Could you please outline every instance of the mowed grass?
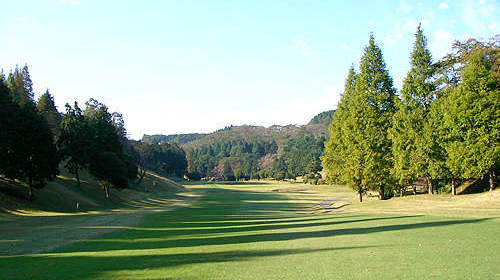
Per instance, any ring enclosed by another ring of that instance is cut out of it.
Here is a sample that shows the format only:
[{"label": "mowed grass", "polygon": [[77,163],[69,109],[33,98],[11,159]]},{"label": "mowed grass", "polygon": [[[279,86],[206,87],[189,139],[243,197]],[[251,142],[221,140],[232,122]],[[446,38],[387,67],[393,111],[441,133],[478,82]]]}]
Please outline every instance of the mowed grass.
[{"label": "mowed grass", "polygon": [[[377,214],[369,209],[383,209],[383,202],[395,209],[394,201],[369,201],[361,207],[347,193],[296,185],[240,184],[192,186],[188,188],[203,190],[204,197],[190,206],[169,211],[147,214],[137,226],[123,226],[120,230],[69,245],[49,253],[0,256],[0,278],[5,279],[302,279],[500,279],[500,220],[493,215],[496,209],[491,209],[486,216],[460,217],[411,214],[411,209],[402,209],[404,214]],[[311,211],[311,206],[325,198],[348,196],[338,210],[327,213]],[[22,236],[12,236],[19,243],[23,242]]]}]

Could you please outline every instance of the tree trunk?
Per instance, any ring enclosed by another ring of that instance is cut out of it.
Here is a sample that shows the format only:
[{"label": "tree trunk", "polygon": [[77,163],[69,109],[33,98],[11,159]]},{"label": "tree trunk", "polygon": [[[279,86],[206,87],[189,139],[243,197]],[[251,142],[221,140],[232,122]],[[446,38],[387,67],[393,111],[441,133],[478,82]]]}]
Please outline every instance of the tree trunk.
[{"label": "tree trunk", "polygon": [[77,180],[77,187],[80,188],[80,179],[78,169],[77,167],[75,170],[75,176]]},{"label": "tree trunk", "polygon": [[379,188],[379,198],[380,200],[384,200],[385,198],[384,190],[384,186],[382,184]]},{"label": "tree trunk", "polygon": [[489,172],[489,177],[490,191],[494,190],[495,188],[495,179],[494,181],[495,174],[493,170],[491,168]]},{"label": "tree trunk", "polygon": [[452,188],[452,194],[455,195],[456,195],[456,181],[454,176],[452,176],[452,186],[451,184]]},{"label": "tree trunk", "polygon": [[140,167],[139,173],[139,177],[137,182],[136,183],[136,184],[140,184],[142,181],[146,173],[146,170],[141,168]]},{"label": "tree trunk", "polygon": [[362,202],[363,200],[362,190],[361,189],[358,191],[359,195],[359,201]]},{"label": "tree trunk", "polygon": [[433,194],[433,185],[432,178],[430,177],[426,177],[426,179],[428,187],[428,194]]},{"label": "tree trunk", "polygon": [[33,192],[32,188],[33,180],[31,176],[30,175],[29,179],[27,195],[27,199],[30,201],[32,201],[33,197]]},{"label": "tree trunk", "polygon": [[107,183],[104,183],[103,186],[105,193],[106,198],[109,199],[110,199],[110,196],[109,187]]}]

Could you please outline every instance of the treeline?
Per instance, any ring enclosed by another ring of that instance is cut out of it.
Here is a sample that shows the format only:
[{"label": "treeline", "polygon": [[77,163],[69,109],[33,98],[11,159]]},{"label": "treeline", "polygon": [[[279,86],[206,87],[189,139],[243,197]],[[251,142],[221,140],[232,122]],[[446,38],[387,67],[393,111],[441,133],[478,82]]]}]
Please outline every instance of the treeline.
[{"label": "treeline", "polygon": [[151,144],[146,142],[129,140],[129,145],[127,149],[136,161],[139,169],[138,183],[142,180],[147,170],[153,171],[157,173],[163,173],[171,176],[182,177],[186,174],[187,168],[187,164],[186,155],[183,149],[176,143],[171,144],[165,143],[158,144],[154,143]]},{"label": "treeline", "polygon": [[191,179],[196,179],[209,176],[215,179],[234,180],[260,178],[259,160],[269,154],[274,154],[278,151],[278,146],[275,141],[268,141],[252,139],[244,140],[227,140],[221,139],[221,141],[214,141],[207,145],[187,149],[188,175]]},{"label": "treeline", "polygon": [[306,176],[306,181],[311,178],[313,183],[317,184],[321,177],[318,173],[322,170],[320,157],[323,153],[324,148],[325,136],[320,136],[316,137],[312,135],[301,135],[299,136],[288,140],[283,147],[283,150],[281,154],[273,163],[271,171],[268,177],[272,177],[277,180],[290,179],[295,179],[299,176]]},{"label": "treeline", "polygon": [[499,43],[498,36],[485,43],[472,39],[465,42],[456,42],[451,54],[434,63],[422,30],[419,25],[416,33],[414,46],[411,56],[411,68],[404,81],[401,92],[397,93],[386,67],[381,50],[371,35],[360,62],[358,71],[351,67],[345,85],[344,92],[330,126],[330,137],[326,144],[322,163],[327,172],[327,181],[331,183],[345,183],[358,192],[361,202],[364,192],[377,191],[381,200],[401,191],[419,178],[425,178],[430,193],[447,184],[451,187],[451,192],[455,194],[456,182],[463,179],[489,176],[490,189],[495,188],[495,173],[498,169],[499,147],[500,95],[499,91],[500,71]]},{"label": "treeline", "polygon": [[161,135],[143,135],[142,140],[144,142],[151,144],[172,143],[183,144],[198,140],[206,136],[208,134],[198,133],[192,133],[190,134],[183,134]]},{"label": "treeline", "polygon": [[27,197],[30,201],[33,197],[33,188],[42,188],[48,180],[53,180],[58,173],[61,164],[75,176],[79,187],[81,170],[87,170],[91,176],[95,178],[103,189],[107,198],[110,198],[110,187],[127,188],[131,182],[142,179],[146,169],[182,176],[186,169],[185,153],[176,145],[148,145],[132,142],[127,139],[124,121],[121,114],[109,111],[107,106],[91,98],[82,109],[76,101],[73,106],[66,104],[64,113],[57,112],[53,97],[48,90],[35,102],[34,97],[33,86],[27,65],[21,69],[17,67],[6,76],[1,72],[0,81],[0,178],[25,182],[27,186]]},{"label": "treeline", "polygon": [[335,110],[329,110],[320,113],[312,118],[309,124],[316,124],[325,123],[323,122],[331,123]]}]

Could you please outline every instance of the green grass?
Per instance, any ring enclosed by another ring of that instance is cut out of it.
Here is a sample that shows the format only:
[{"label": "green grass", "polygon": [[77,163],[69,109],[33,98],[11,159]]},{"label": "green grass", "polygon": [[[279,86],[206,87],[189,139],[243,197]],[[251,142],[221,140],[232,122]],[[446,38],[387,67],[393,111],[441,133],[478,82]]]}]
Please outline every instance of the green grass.
[{"label": "green grass", "polygon": [[[124,226],[119,230],[69,245],[48,253],[38,254],[0,256],[0,278],[5,279],[302,279],[500,279],[500,220],[492,217],[458,217],[411,214],[385,214],[363,213],[363,208],[355,202],[332,213],[306,213],[312,204],[325,198],[331,198],[343,193],[308,187],[305,191],[293,185],[207,185],[189,187],[204,192],[204,197],[191,206],[170,211],[148,214],[137,226]],[[11,243],[21,247],[24,241],[22,235],[11,237]],[[376,209],[384,202],[367,201]],[[4,237],[0,243],[9,241]]]}]

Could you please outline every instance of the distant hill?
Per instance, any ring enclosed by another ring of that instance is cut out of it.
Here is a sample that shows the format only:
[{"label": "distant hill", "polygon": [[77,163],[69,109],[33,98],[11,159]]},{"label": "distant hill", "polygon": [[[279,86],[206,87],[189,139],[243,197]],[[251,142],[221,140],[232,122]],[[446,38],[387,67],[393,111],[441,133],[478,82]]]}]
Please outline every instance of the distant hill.
[{"label": "distant hill", "polygon": [[[202,146],[222,140],[242,141],[251,142],[259,140],[260,141],[274,141],[280,146],[287,140],[303,134],[315,136],[317,137],[322,136],[327,137],[329,124],[330,124],[332,119],[334,110],[330,110],[321,113],[313,117],[309,123],[305,125],[275,125],[268,127],[247,125],[235,126],[229,126],[209,134],[185,134],[188,135],[200,135],[199,139],[194,139],[190,141],[185,141],[182,146],[185,148],[191,147],[192,148]],[[175,135],[168,135],[166,139]]]},{"label": "distant hill", "polygon": [[[222,138],[234,140],[258,140],[270,141],[274,140],[278,143],[281,143],[285,140],[300,134],[308,134],[316,136],[327,136],[328,132],[328,127],[332,120],[333,114],[335,110],[330,110],[322,112],[315,116],[305,125],[275,125],[268,127],[248,125],[234,126],[230,126],[208,134],[201,133],[179,134],[164,135],[160,134],[150,135],[145,134],[142,138],[142,141],[148,143],[177,143],[185,147],[191,147],[203,145],[205,143],[210,143]],[[189,143],[189,145],[184,145]]]},{"label": "distant hill", "polygon": [[196,133],[193,133],[189,134],[181,134],[163,135],[159,134],[155,135],[146,135],[146,134],[142,137],[142,141],[148,143],[152,144],[154,143],[158,144],[163,143],[174,143],[183,144],[200,139],[206,136],[208,134]]},{"label": "distant hill", "polygon": [[334,110],[329,110],[316,115],[305,125],[274,125],[269,127],[249,125],[229,126],[208,134],[199,133],[164,135],[144,135],[142,141],[148,143],[178,143],[185,151],[188,164],[188,175],[193,179],[201,177],[210,177],[218,179],[232,180],[275,177],[292,178],[304,175],[316,162],[317,166],[324,148],[324,143],[328,135],[328,129],[333,117]]},{"label": "distant hill", "polygon": [[[289,163],[287,168],[290,175],[302,174],[310,161],[318,160],[323,148],[323,143],[328,135],[328,128],[332,118],[333,110],[319,113],[307,125],[275,125],[268,127],[248,125],[230,126],[206,135],[198,134],[181,143],[182,148],[186,151],[189,172],[203,177],[207,176],[217,178],[248,179],[252,178],[273,177],[273,163],[278,159],[286,159],[291,157],[289,154],[298,149],[298,145],[302,145],[300,149],[304,150],[304,157],[301,161],[301,166],[297,167],[296,163]],[[166,139],[176,139],[174,134],[162,138],[157,136],[156,141],[169,141]]]},{"label": "distant hill", "polygon": [[319,114],[312,118],[310,122],[307,124],[314,124],[325,123],[330,124],[333,118],[333,113],[334,115],[335,110],[328,110],[330,111],[325,111]]}]

